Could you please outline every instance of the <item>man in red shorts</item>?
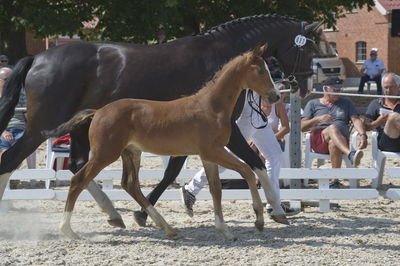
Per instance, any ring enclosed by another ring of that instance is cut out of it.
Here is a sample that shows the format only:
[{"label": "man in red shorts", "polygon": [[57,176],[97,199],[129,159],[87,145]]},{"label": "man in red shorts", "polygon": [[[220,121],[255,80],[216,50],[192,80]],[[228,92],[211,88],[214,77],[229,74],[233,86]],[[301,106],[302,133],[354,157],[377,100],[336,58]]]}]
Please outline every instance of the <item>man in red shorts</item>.
[{"label": "man in red shorts", "polygon": [[[302,116],[301,125],[302,132],[311,131],[311,148],[318,153],[329,154],[331,160],[332,168],[340,168],[342,161],[342,154],[346,154],[356,168],[360,163],[363,153],[360,149],[364,149],[367,145],[367,135],[363,124],[353,103],[347,98],[336,95],[325,94],[322,98],[310,100],[306,105]],[[341,81],[337,78],[333,77],[326,80],[322,89],[326,92],[341,92],[342,86]],[[349,147],[349,135],[350,137],[349,124],[350,120],[352,121],[355,129],[360,136],[358,146],[358,150],[351,151]],[[330,185],[331,188],[339,188],[340,184],[339,180],[334,180]]]}]

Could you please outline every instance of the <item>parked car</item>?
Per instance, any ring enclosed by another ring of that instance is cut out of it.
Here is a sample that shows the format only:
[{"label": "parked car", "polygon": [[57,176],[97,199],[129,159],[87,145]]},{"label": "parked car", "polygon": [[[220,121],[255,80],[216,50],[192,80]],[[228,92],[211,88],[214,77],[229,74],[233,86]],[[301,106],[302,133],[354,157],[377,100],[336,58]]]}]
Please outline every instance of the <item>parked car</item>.
[{"label": "parked car", "polygon": [[344,65],[342,61],[339,57],[335,49],[325,40],[321,40],[318,45],[319,51],[318,53],[314,55],[313,62],[313,72],[314,70],[313,79],[314,87],[318,88],[321,83],[325,80],[330,77],[335,76],[342,80],[346,79],[345,73],[345,69]]}]

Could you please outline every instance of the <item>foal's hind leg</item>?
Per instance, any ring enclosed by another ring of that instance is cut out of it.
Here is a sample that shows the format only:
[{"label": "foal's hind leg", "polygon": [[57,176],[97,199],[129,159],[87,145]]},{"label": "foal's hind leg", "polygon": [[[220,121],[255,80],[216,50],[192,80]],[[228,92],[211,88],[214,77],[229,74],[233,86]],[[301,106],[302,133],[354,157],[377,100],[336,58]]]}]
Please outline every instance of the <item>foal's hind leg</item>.
[{"label": "foal's hind leg", "polygon": [[[88,128],[90,124],[88,123],[87,125],[83,125],[70,133],[71,137],[71,144],[70,159],[69,168],[74,174],[78,172],[84,165],[88,160],[89,148],[88,132]],[[111,201],[107,196],[103,190],[92,180],[88,185],[87,189],[101,209],[104,212],[109,215],[108,223],[113,226],[122,228],[126,228],[126,227],[120,214],[116,210]]]},{"label": "foal's hind leg", "polygon": [[121,184],[124,189],[133,197],[159,227],[166,232],[168,238],[173,239],[177,237],[177,235],[172,228],[157,211],[143,194],[140,188],[138,177],[139,167],[141,165],[136,162],[138,161],[135,157],[140,157],[140,151],[132,150],[128,147],[123,151],[121,155],[123,163],[123,175]]},{"label": "foal's hind leg", "polygon": [[[177,157],[170,157],[167,168],[165,170],[163,178],[161,181],[152,191],[147,197],[151,204],[154,206],[157,201],[162,194],[167,188],[176,178],[181,170],[182,167],[187,157],[185,156],[181,156]],[[146,226],[147,213],[142,209],[141,211],[135,211],[134,214],[135,221],[141,226]]]},{"label": "foal's hind leg", "polygon": [[225,239],[230,240],[235,240],[237,239],[228,229],[224,221],[223,216],[221,202],[221,184],[218,169],[218,165],[204,161],[202,161],[207,177],[211,194],[212,196],[214,208],[216,230],[223,235]]},{"label": "foal's hind leg", "polygon": [[207,151],[203,151],[200,156],[203,160],[215,163],[224,167],[230,169],[237,171],[247,182],[249,186],[253,201],[253,208],[256,214],[256,220],[255,225],[257,229],[262,230],[264,226],[263,207],[262,202],[257,190],[256,183],[256,179],[254,174],[250,167],[247,164],[243,163],[232,155],[227,152],[223,147],[219,148],[211,148]]}]

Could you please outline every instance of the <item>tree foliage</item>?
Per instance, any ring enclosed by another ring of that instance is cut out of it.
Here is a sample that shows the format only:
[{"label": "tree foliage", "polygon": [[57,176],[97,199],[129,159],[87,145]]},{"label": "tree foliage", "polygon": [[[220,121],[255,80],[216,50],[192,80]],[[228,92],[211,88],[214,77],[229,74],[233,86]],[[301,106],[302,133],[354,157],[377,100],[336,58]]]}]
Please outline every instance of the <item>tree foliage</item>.
[{"label": "tree foliage", "polygon": [[[322,20],[330,27],[335,24],[336,20],[343,11],[362,7],[366,5],[370,8],[374,5],[373,0],[255,0],[248,1],[238,0],[102,0],[86,1],[82,0],[0,0],[0,53],[7,53],[12,57],[18,58],[25,55],[24,44],[24,31],[34,32],[38,38],[56,35],[70,35],[79,34],[83,39],[92,40],[105,40],[144,43],[157,37],[158,32],[162,29],[170,37],[178,38],[185,35],[198,33],[203,28],[209,28],[235,18],[258,14],[274,13],[294,17],[309,22]],[[82,21],[90,21],[97,17],[99,21],[95,29],[85,30],[82,25]]]}]

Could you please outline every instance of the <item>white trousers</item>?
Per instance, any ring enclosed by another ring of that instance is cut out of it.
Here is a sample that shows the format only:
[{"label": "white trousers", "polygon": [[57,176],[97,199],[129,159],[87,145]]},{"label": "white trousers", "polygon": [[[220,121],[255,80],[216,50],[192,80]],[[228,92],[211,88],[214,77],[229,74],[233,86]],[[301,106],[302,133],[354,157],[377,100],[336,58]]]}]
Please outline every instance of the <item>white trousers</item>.
[{"label": "white trousers", "polygon": [[[266,159],[265,163],[268,175],[272,183],[271,189],[273,190],[274,198],[280,199],[279,177],[280,171],[280,159],[282,152],[281,148],[270,125],[264,128],[257,129],[252,126],[249,119],[240,117],[236,122],[242,134],[247,141],[253,141],[253,142]],[[206,175],[203,167],[193,178],[189,184],[184,187],[189,191],[196,196],[204,186],[208,184]],[[225,168],[219,166],[219,172],[225,171]],[[259,123],[255,123],[257,126]]]}]

